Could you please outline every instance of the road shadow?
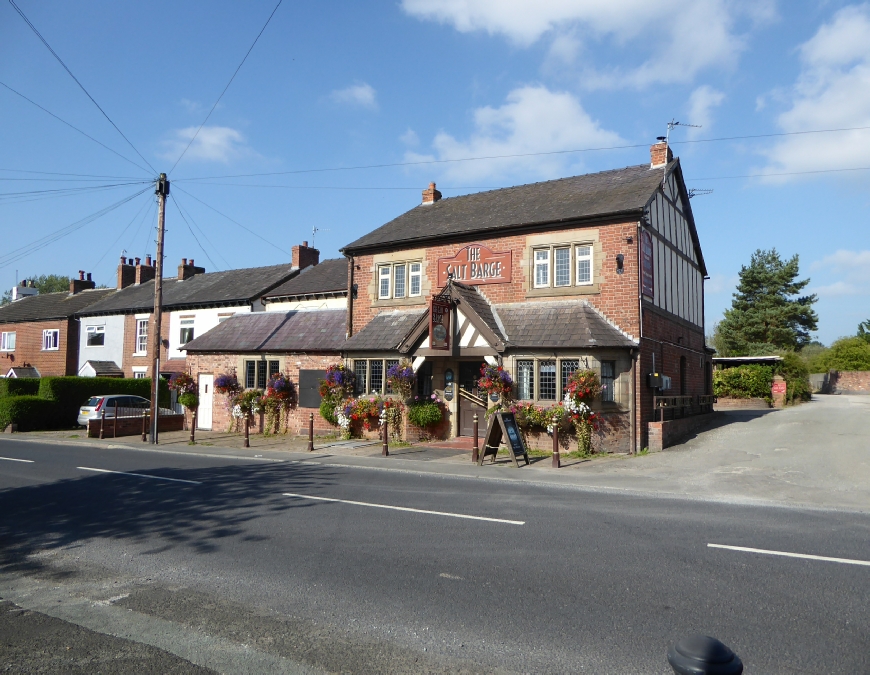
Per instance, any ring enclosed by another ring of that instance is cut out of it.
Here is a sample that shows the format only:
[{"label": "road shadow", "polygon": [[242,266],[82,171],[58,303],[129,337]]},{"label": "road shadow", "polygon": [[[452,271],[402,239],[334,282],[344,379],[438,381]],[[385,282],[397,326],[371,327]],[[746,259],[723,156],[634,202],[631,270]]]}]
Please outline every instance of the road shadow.
[{"label": "road shadow", "polygon": [[105,538],[137,542],[150,540],[155,534],[160,536],[161,546],[146,553],[154,554],[183,545],[198,554],[207,554],[219,548],[222,540],[242,534],[247,522],[266,514],[277,514],[313,506],[311,502],[283,497],[282,492],[308,493],[335,484],[335,471],[329,468],[292,463],[274,464],[238,465],[198,469],[150,468],[131,472],[202,482],[200,485],[144,479],[116,474],[91,475],[44,484],[0,490],[0,566],[6,570],[35,571],[42,566],[30,556],[36,552],[72,546],[94,539]]}]

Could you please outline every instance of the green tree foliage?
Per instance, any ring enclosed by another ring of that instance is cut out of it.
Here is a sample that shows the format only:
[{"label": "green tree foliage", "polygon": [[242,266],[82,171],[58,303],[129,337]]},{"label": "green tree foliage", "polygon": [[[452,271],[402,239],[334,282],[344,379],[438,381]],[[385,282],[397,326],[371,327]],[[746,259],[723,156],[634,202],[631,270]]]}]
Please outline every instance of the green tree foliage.
[{"label": "green tree foliage", "polygon": [[[38,290],[40,294],[69,291],[70,283],[70,278],[65,275],[50,274],[46,275],[42,275],[27,277],[27,279],[33,282],[34,287]],[[8,304],[11,300],[11,289],[5,291],[0,299],[0,306]]]},{"label": "green tree foliage", "polygon": [[811,400],[812,390],[809,380],[809,370],[803,358],[794,352],[785,352],[781,354],[784,359],[775,366],[775,373],[782,376],[786,381],[787,388],[786,395],[786,403],[794,403]]},{"label": "green tree foliage", "polygon": [[713,387],[714,395],[718,397],[737,398],[756,398],[771,399],[771,387],[773,375],[773,371],[770,367],[757,364],[750,364],[741,366],[714,371],[713,376]]},{"label": "green tree foliage", "polygon": [[799,272],[799,260],[797,255],[784,262],[776,250],[759,250],[752,254],[749,266],[743,266],[739,274],[740,280],[730,308],[717,327],[717,341],[721,343],[723,355],[766,355],[781,350],[796,351],[810,342],[810,332],[816,330],[818,318],[811,306],[818,300],[816,295],[798,296],[811,280],[797,280]]},{"label": "green tree foliage", "polygon": [[870,319],[863,321],[859,324],[858,329],[857,336],[866,342],[870,344]]},{"label": "green tree foliage", "polygon": [[843,371],[865,371],[870,370],[870,343],[859,337],[840,338],[834,342],[828,350],[814,363],[814,372],[824,372],[832,370]]}]

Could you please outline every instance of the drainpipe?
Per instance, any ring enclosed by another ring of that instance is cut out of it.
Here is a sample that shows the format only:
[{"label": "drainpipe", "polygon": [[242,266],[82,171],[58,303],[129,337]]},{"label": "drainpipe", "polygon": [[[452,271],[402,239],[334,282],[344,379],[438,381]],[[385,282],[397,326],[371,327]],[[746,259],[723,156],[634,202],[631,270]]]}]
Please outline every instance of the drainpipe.
[{"label": "drainpipe", "polygon": [[642,410],[642,406],[637,405],[636,392],[642,386],[637,381],[637,363],[641,358],[643,339],[643,322],[642,289],[643,282],[642,275],[642,240],[643,231],[642,220],[637,221],[637,235],[636,240],[637,251],[638,289],[639,315],[639,328],[638,351],[636,358],[633,354],[632,366],[632,453],[636,453],[638,449],[637,442],[637,432],[638,422],[643,423],[638,418]]},{"label": "drainpipe", "polygon": [[347,305],[346,334],[346,339],[349,339],[353,334],[353,300],[354,272],[355,262],[354,257],[349,255],[345,254],[348,259],[348,282]]},{"label": "drainpipe", "polygon": [[639,350],[631,349],[631,373],[629,390],[630,410],[630,454],[634,456],[637,452],[637,413],[636,390],[637,363]]}]

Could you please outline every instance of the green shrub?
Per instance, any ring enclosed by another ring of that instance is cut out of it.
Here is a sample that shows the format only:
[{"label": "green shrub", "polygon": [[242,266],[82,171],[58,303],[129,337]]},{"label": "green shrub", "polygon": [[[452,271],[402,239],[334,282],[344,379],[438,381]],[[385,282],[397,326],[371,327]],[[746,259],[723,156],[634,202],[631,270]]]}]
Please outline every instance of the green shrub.
[{"label": "green shrub", "polygon": [[[133,395],[151,399],[151,379],[96,378],[69,376],[71,377],[46,377],[40,379],[39,398],[57,402],[57,411],[60,427],[76,426],[79,408],[92,396],[101,395]],[[170,398],[167,381],[161,379],[159,400],[162,407],[168,407]]]},{"label": "green shrub", "polygon": [[443,415],[441,406],[434,402],[412,403],[408,408],[408,418],[410,423],[418,427],[424,428],[439,423],[442,419]]},{"label": "green shrub", "polygon": [[0,398],[8,396],[37,395],[40,384],[40,378],[0,378]]},{"label": "green shrub", "polygon": [[819,360],[818,366],[823,369],[820,373],[832,370],[843,371],[865,371],[870,370],[870,344],[859,337],[837,339],[830,348]]},{"label": "green shrub", "polygon": [[335,413],[335,409],[338,403],[330,396],[324,396],[320,404],[319,409],[320,416],[332,425],[337,426],[338,422]]},{"label": "green shrub", "polygon": [[0,399],[0,430],[4,429],[10,424],[18,424],[18,431],[32,431],[56,428],[68,425],[63,425],[58,414],[58,404],[54,401],[47,400],[31,395],[22,395],[20,396],[7,396]]},{"label": "green shrub", "polygon": [[812,396],[812,389],[809,380],[809,370],[804,360],[797,354],[793,352],[786,352],[782,354],[783,360],[775,366],[775,373],[784,377],[787,385],[786,402],[791,403],[810,400]]},{"label": "green shrub", "polygon": [[771,367],[755,364],[751,364],[715,371],[713,375],[713,385],[714,395],[718,397],[739,398],[758,398],[771,399],[771,389],[773,373]]}]

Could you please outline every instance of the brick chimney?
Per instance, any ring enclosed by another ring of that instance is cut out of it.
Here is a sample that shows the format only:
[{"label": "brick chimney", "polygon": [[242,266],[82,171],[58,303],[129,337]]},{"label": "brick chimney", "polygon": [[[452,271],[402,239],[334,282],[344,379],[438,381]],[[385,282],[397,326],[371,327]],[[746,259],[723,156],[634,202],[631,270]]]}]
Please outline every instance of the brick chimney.
[{"label": "brick chimney", "polygon": [[128,260],[125,256],[121,256],[118,268],[117,281],[117,289],[122,289],[127,287],[136,283],[136,270],[132,258]]},{"label": "brick chimney", "polygon": [[183,281],[193,277],[197,274],[205,273],[205,267],[196,267],[193,259],[188,260],[187,258],[182,258],[182,261],[178,268],[178,275],[177,277],[178,281]]},{"label": "brick chimney", "polygon": [[95,283],[91,278],[91,273],[88,273],[86,279],[84,270],[79,270],[79,279],[70,279],[70,294],[73,295],[85,290],[95,289]]},{"label": "brick chimney", "polygon": [[291,250],[293,255],[291,261],[293,267],[300,269],[319,264],[319,250],[314,248],[309,247],[307,241],[303,241],[301,245],[293,246]]},{"label": "brick chimney", "polygon": [[146,283],[154,279],[156,275],[156,269],[152,264],[152,260],[150,255],[147,255],[144,264],[140,264],[140,258],[135,258],[135,281],[136,285]]},{"label": "brick chimney", "polygon": [[651,163],[649,168],[661,168],[667,163],[673,160],[673,154],[664,137],[658,137],[658,142],[650,147]]},{"label": "brick chimney", "polygon": [[430,182],[428,189],[422,191],[422,205],[431,205],[443,198],[441,192],[436,189],[436,185],[434,182]]}]

